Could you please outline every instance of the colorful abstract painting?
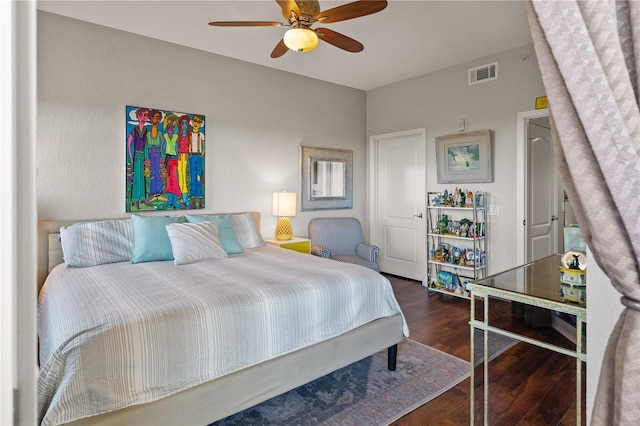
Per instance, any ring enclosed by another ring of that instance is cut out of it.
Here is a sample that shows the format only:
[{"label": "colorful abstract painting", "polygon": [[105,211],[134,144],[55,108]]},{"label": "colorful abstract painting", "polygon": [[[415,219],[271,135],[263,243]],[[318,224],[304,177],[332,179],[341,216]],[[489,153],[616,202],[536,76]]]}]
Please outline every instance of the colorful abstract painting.
[{"label": "colorful abstract painting", "polygon": [[205,149],[205,115],[176,112],[145,107],[126,106],[126,212],[164,210],[202,209],[205,205],[204,177],[205,165],[204,159]]}]

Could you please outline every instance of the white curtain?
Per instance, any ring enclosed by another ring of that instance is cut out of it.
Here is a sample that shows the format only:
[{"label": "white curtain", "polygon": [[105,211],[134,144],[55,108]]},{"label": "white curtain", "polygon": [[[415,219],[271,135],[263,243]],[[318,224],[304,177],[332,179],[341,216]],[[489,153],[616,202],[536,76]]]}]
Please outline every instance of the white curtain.
[{"label": "white curtain", "polygon": [[[640,0],[625,1],[527,0],[526,7],[537,56],[547,94],[553,128],[553,141],[560,173],[586,241],[603,271],[607,274],[616,290],[622,294],[621,301],[625,307],[609,340],[599,379],[592,418],[593,425],[640,425],[640,114],[638,106],[638,71],[640,67]],[[589,286],[599,285],[589,281]]]}]

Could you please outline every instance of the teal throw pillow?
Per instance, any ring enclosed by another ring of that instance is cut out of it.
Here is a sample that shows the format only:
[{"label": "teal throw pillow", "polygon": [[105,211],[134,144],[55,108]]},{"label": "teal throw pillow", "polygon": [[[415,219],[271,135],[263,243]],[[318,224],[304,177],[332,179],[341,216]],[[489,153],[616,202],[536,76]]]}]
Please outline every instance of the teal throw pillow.
[{"label": "teal throw pillow", "polygon": [[133,256],[130,263],[137,263],[155,261],[173,260],[172,246],[167,232],[166,225],[172,223],[184,223],[184,216],[143,216],[132,214],[134,240],[133,245]]},{"label": "teal throw pillow", "polygon": [[186,219],[188,223],[195,223],[207,221],[216,221],[218,224],[218,235],[225,251],[229,254],[236,254],[244,252],[236,235],[230,215],[186,215]]}]

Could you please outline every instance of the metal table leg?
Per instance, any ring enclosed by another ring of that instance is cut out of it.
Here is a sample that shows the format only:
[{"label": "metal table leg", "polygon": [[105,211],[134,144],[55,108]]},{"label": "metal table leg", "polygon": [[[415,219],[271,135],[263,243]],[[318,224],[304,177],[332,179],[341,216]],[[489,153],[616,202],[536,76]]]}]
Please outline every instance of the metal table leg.
[{"label": "metal table leg", "polygon": [[484,316],[483,320],[484,324],[484,350],[483,352],[484,362],[484,425],[487,426],[488,424],[488,416],[489,394],[489,374],[488,363],[489,365],[488,356],[488,337],[489,329],[488,331],[489,321],[489,298],[486,294],[484,297]]},{"label": "metal table leg", "polygon": [[474,340],[475,332],[474,322],[475,320],[475,295],[471,292],[470,323],[470,369],[471,367],[470,376],[470,425],[473,426],[475,418],[475,370],[474,366],[475,362],[475,338]]}]

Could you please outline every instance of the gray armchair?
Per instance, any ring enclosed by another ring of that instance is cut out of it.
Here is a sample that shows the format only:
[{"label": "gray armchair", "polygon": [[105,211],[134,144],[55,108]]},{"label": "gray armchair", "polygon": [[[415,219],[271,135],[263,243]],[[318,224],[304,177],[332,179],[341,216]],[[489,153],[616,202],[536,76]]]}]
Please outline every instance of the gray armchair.
[{"label": "gray armchair", "polygon": [[315,218],[310,221],[308,227],[308,232],[311,243],[311,253],[318,256],[339,261],[360,265],[370,268],[378,272],[380,271],[377,261],[379,251],[378,247],[362,243],[362,231],[360,222],[355,218]]}]

